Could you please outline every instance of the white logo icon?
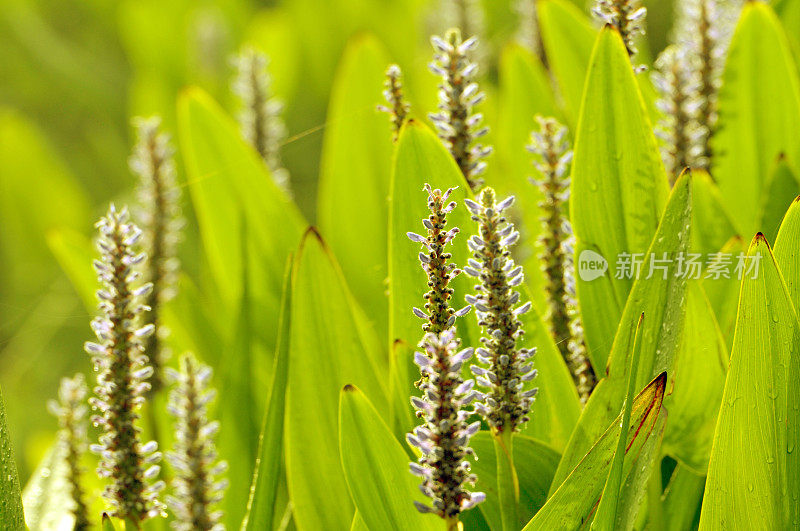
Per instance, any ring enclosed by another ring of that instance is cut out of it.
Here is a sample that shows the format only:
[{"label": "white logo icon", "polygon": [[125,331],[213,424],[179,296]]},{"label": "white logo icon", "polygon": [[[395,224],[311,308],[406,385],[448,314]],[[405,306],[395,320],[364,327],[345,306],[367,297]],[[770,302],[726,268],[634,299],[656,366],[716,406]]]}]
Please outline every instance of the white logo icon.
[{"label": "white logo icon", "polygon": [[595,251],[586,249],[582,251],[578,258],[578,272],[580,279],[586,282],[592,281],[604,275],[608,268],[608,263],[606,259]]}]

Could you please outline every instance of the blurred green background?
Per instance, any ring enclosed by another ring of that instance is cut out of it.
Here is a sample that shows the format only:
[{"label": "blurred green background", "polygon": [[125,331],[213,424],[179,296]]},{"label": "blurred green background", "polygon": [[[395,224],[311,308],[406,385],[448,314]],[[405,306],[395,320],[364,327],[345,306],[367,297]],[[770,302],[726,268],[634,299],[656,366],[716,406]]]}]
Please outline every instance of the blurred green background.
[{"label": "blurred green background", "polygon": [[[447,17],[449,0],[289,0],[277,3],[247,0],[0,0],[0,379],[23,483],[53,439],[55,422],[46,412],[46,400],[55,396],[59,378],[77,371],[90,372],[90,362],[81,345],[90,338],[90,315],[49,250],[47,238],[53,228],[68,227],[90,237],[94,220],[106,210],[108,201],[131,202],[135,183],[126,163],[133,140],[130,116],[161,114],[167,130],[175,133],[175,98],[185,86],[198,85],[215,97],[229,112],[236,113],[236,100],[231,94],[231,56],[247,42],[269,54],[274,93],[285,102],[285,119],[289,133],[282,154],[298,204],[308,220],[315,220],[315,192],[330,89],[341,54],[350,38],[365,32],[375,35],[406,72],[406,84],[415,104],[414,114],[420,118],[435,107],[436,79],[426,71],[430,56],[429,36],[455,24]],[[490,96],[485,113],[490,116],[499,50],[519,33],[514,0],[483,0],[483,84]],[[649,49],[658,50],[664,46],[672,9],[670,1],[648,1]],[[182,265],[192,277],[205,272],[189,205],[184,204],[189,226],[181,248]],[[352,110],[352,120],[376,111],[371,107]],[[589,10],[582,0],[575,1],[586,14]],[[184,176],[178,159],[179,179]],[[382,101],[379,89],[374,103]]]}]

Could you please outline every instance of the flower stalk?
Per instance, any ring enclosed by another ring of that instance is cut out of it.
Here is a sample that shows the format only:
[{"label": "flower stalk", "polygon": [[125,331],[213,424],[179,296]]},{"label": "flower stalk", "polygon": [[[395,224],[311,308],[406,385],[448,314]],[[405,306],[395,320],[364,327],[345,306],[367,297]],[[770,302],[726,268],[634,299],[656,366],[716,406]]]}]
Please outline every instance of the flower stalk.
[{"label": "flower stalk", "polygon": [[572,376],[582,403],[586,402],[596,383],[596,377],[587,356],[582,324],[575,295],[575,284],[573,254],[574,236],[566,212],[569,196],[570,179],[567,172],[573,155],[566,137],[568,130],[554,119],[537,117],[540,130],[531,134],[531,144],[528,148],[536,157],[534,165],[541,177],[531,182],[541,190],[543,197],[540,206],[544,215],[541,219],[543,227],[539,242],[541,250],[539,257],[546,280],[545,289],[549,308],[546,317],[553,338]]},{"label": "flower stalk", "polygon": [[477,202],[467,199],[466,204],[480,231],[467,242],[474,255],[463,271],[480,281],[475,287],[476,295],[467,297],[467,302],[475,308],[479,324],[485,333],[480,342],[484,345],[475,352],[479,364],[472,367],[478,385],[487,390],[481,394],[475,408],[485,419],[495,433],[516,432],[529,420],[528,414],[537,389],[524,390],[525,384],[537,376],[531,361],[536,349],[519,348],[518,343],[524,333],[519,317],[531,308],[530,301],[519,305],[520,293],[514,289],[522,284],[524,277],[521,266],[515,264],[508,250],[519,240],[519,234],[502,214],[514,201],[513,195],[498,203],[493,188],[484,188]]},{"label": "flower stalk", "polygon": [[470,187],[475,191],[482,185],[481,174],[485,171],[486,165],[485,158],[492,152],[492,148],[481,145],[475,141],[488,133],[488,127],[481,125],[483,118],[482,114],[475,112],[475,107],[481,103],[485,96],[474,81],[478,68],[476,63],[470,61],[469,54],[478,46],[475,36],[463,41],[459,29],[450,29],[443,38],[435,36],[430,39],[435,51],[434,60],[430,65],[431,72],[440,76],[438,112],[430,115],[440,138],[451,153]]},{"label": "flower stalk", "polygon": [[469,446],[469,439],[480,430],[480,422],[466,423],[472,412],[466,408],[478,394],[473,390],[474,380],[462,380],[461,367],[472,357],[473,348],[458,351],[460,344],[452,327],[440,333],[427,333],[420,344],[421,351],[415,352],[415,362],[419,367],[422,375],[421,396],[412,397],[411,401],[423,423],[407,435],[407,442],[421,452],[420,460],[410,463],[411,473],[422,478],[421,491],[433,501],[428,505],[414,501],[419,512],[436,514],[445,520],[448,530],[457,530],[459,514],[473,507],[485,499],[485,494],[481,492],[469,492],[468,488],[474,486],[477,478],[471,472],[467,457],[475,454]]},{"label": "flower stalk", "polygon": [[377,107],[379,111],[389,114],[393,132],[393,141],[397,142],[401,130],[407,119],[410,109],[410,105],[404,98],[402,79],[402,72],[399,66],[395,64],[391,64],[387,69],[383,95],[388,105],[380,105]]},{"label": "flower stalk", "polygon": [[237,73],[233,83],[233,91],[240,98],[241,108],[238,117],[243,137],[256,149],[270,171],[272,178],[281,189],[289,195],[291,191],[288,171],[283,167],[280,154],[281,143],[286,139],[286,127],[281,116],[284,104],[272,95],[271,79],[267,69],[269,61],[265,54],[251,47],[246,47],[232,60]]},{"label": "flower stalk", "polygon": [[423,250],[419,254],[419,260],[428,278],[429,291],[424,295],[425,301],[424,310],[415,307],[412,312],[418,317],[424,320],[423,331],[438,334],[454,326],[457,317],[465,316],[470,310],[469,304],[457,311],[449,306],[454,291],[449,285],[452,280],[462,272],[452,263],[447,263],[453,256],[445,250],[446,246],[452,243],[459,230],[456,226],[447,230],[447,215],[458,205],[449,199],[455,188],[451,188],[442,193],[441,189],[433,189],[427,183],[423,189],[428,193],[427,205],[431,214],[422,220],[427,232],[425,236],[411,232],[406,233],[410,240],[422,245]]},{"label": "flower stalk", "polygon": [[173,150],[168,136],[160,131],[161,119],[156,117],[146,119],[140,118],[133,120],[137,130],[138,140],[129,164],[131,169],[139,178],[139,200],[142,207],[141,219],[143,231],[143,246],[148,257],[146,280],[152,284],[152,288],[146,298],[145,305],[150,308],[149,319],[156,331],[144,340],[144,351],[148,355],[153,372],[150,382],[152,392],[156,391],[162,387],[162,367],[170,353],[164,344],[170,332],[161,322],[163,305],[173,299],[177,291],[177,279],[180,263],[177,254],[177,247],[184,222],[181,216],[180,201],[180,190],[177,185]]},{"label": "flower stalk", "polygon": [[228,485],[227,479],[217,479],[227,468],[227,464],[218,460],[215,444],[215,438],[219,428],[219,422],[208,420],[207,405],[215,398],[215,392],[208,387],[212,374],[210,368],[200,364],[190,354],[181,358],[180,371],[170,370],[170,378],[176,384],[170,395],[169,412],[177,419],[175,432],[176,440],[174,449],[166,455],[176,474],[173,482],[174,494],[167,499],[177,518],[173,525],[175,529],[183,531],[199,530],[208,531],[223,529],[221,522],[222,512],[214,508],[222,501],[224,491]]},{"label": "flower stalk", "polygon": [[92,417],[93,424],[102,430],[98,443],[89,448],[102,457],[97,472],[100,477],[111,481],[102,493],[112,509],[110,514],[137,525],[144,520],[165,514],[157,495],[164,486],[163,481],[149,482],[159,474],[160,468],[156,463],[162,458],[155,441],[142,443],[138,423],[140,409],[150,385],[147,381],[154,373],[144,352],[143,342],[154,330],[153,324],[141,325],[142,314],[150,309],[141,301],[151,292],[152,284],[139,284],[140,270],[146,259],[146,255],[135,251],[142,237],[142,231],[130,222],[127,209],[117,210],[112,203],[107,214],[96,224],[100,234],[96,245],[102,257],[94,263],[101,286],[97,293],[101,314],[91,322],[98,342],[86,342],[85,349],[92,357],[97,377],[97,385],[89,402],[98,414]]},{"label": "flower stalk", "polygon": [[73,505],[70,510],[74,518],[73,530],[80,531],[89,529],[91,524],[89,519],[88,508],[85,502],[85,495],[81,482],[83,472],[80,461],[85,450],[87,438],[85,419],[87,408],[85,401],[88,391],[83,375],[78,374],[71,378],[63,378],[60,384],[58,396],[58,401],[53,400],[48,403],[48,408],[58,419],[60,429],[59,434],[59,443],[62,447],[67,465],[67,475],[66,479]]}]

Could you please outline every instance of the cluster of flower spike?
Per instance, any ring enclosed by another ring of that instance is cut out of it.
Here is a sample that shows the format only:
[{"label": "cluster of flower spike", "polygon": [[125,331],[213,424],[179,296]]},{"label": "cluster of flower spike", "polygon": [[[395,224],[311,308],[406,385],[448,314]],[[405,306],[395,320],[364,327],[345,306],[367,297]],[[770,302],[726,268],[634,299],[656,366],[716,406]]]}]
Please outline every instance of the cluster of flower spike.
[{"label": "cluster of flower spike", "polygon": [[[683,88],[683,98],[692,109],[692,121],[688,135],[691,139],[687,166],[709,169],[712,157],[711,138],[717,124],[717,102],[728,45],[740,6],[740,2],[734,0],[722,3],[715,0],[682,0],[679,4],[679,16],[675,36],[677,51],[673,52],[677,57],[676,61],[684,71],[683,76],[688,81]],[[671,91],[666,93],[676,97],[675,87],[662,87],[662,99],[666,89]]]},{"label": "cluster of flower spike", "polygon": [[384,97],[388,105],[379,105],[378,110],[389,114],[391,123],[393,128],[393,140],[396,142],[409,113],[410,105],[404,100],[402,80],[402,71],[398,65],[392,64],[387,69],[386,73],[385,88],[383,92]]},{"label": "cluster of flower spike", "polygon": [[446,231],[447,221],[446,217],[456,206],[455,201],[448,201],[454,187],[442,193],[440,189],[432,189],[427,183],[424,189],[428,194],[428,207],[431,215],[423,219],[423,224],[427,230],[427,235],[423,236],[412,232],[406,234],[414,242],[422,244],[424,251],[419,253],[419,259],[427,275],[429,291],[424,295],[426,302],[424,310],[414,307],[413,311],[416,316],[427,321],[423,326],[424,332],[440,333],[454,325],[456,318],[465,315],[470,309],[469,305],[457,311],[450,307],[450,300],[454,291],[448,285],[461,271],[453,264],[448,262],[451,258],[451,254],[445,251],[446,245],[451,243],[460,230],[456,227]]},{"label": "cluster of flower spike", "polygon": [[140,178],[139,199],[142,207],[141,224],[144,233],[143,245],[149,258],[147,266],[147,280],[153,285],[145,304],[150,307],[149,319],[156,331],[145,340],[145,349],[154,372],[151,384],[155,391],[161,386],[161,367],[168,353],[163,343],[169,332],[161,323],[161,306],[175,296],[179,266],[177,248],[183,223],[180,206],[180,190],[177,185],[173,149],[166,134],[160,132],[161,120],[157,117],[133,120],[137,130],[138,140],[130,160],[131,170]]},{"label": "cluster of flower spike", "polygon": [[538,157],[533,163],[542,178],[530,181],[542,191],[543,197],[540,206],[544,214],[542,218],[543,230],[540,240],[541,250],[540,259],[547,283],[546,288],[549,309],[547,317],[553,337],[572,375],[582,402],[587,400],[596,383],[595,376],[587,357],[582,324],[575,295],[575,284],[573,254],[574,236],[565,211],[569,196],[569,180],[567,172],[572,156],[566,136],[568,130],[554,119],[537,117],[541,130],[531,133],[532,142],[528,149]]},{"label": "cluster of flower spike", "polygon": [[671,45],[660,54],[656,62],[656,69],[652,74],[653,83],[659,95],[656,105],[662,116],[655,130],[657,135],[663,142],[661,150],[664,164],[671,182],[673,184],[683,169],[687,167],[696,167],[696,163],[703,157],[703,146],[706,135],[705,129],[698,124],[699,99],[696,97],[698,85],[687,58],[680,47]]},{"label": "cluster of flower spike", "polygon": [[218,531],[224,529],[220,521],[223,512],[213,509],[222,499],[228,481],[216,479],[227,469],[226,463],[218,461],[214,440],[219,427],[218,422],[210,422],[207,417],[207,405],[215,396],[214,391],[207,388],[212,372],[208,367],[201,365],[189,354],[181,359],[181,372],[171,370],[170,376],[177,384],[170,394],[169,412],[177,419],[175,434],[176,438],[174,450],[167,454],[167,459],[175,470],[174,495],[167,499],[176,516],[175,529],[182,530]]},{"label": "cluster of flower spike", "polygon": [[518,348],[517,344],[523,333],[518,316],[532,308],[530,302],[519,305],[520,293],[514,289],[522,283],[524,278],[521,266],[515,265],[508,248],[518,242],[519,234],[502,214],[513,204],[514,196],[497,203],[494,190],[487,188],[481,192],[478,203],[467,199],[466,204],[479,227],[479,235],[474,236],[467,242],[475,256],[464,269],[466,273],[481,280],[476,286],[477,296],[468,296],[467,301],[475,307],[480,325],[486,334],[480,339],[484,346],[477,349],[476,356],[482,366],[472,366],[478,385],[486,389],[475,408],[495,431],[518,431],[529,419],[528,414],[537,389],[524,390],[525,383],[537,376],[530,359],[535,353],[535,349]]},{"label": "cluster of flower spike", "polygon": [[467,487],[474,486],[476,478],[470,471],[470,465],[466,458],[474,453],[469,446],[469,439],[481,429],[479,420],[468,425],[467,420],[473,411],[465,409],[478,394],[473,390],[474,381],[461,379],[461,367],[473,356],[473,348],[458,351],[460,343],[455,336],[455,329],[451,328],[437,334],[427,333],[419,346],[423,351],[415,353],[415,360],[422,374],[421,397],[412,397],[412,403],[424,422],[407,435],[408,442],[422,453],[417,463],[410,463],[411,472],[423,479],[420,490],[433,501],[430,506],[415,501],[418,511],[434,513],[451,522],[461,513],[486,499],[483,492],[468,492]]},{"label": "cluster of flower spike", "polygon": [[237,71],[232,90],[240,97],[242,108],[239,114],[239,121],[243,136],[257,151],[268,167],[274,180],[287,194],[290,192],[289,173],[282,165],[280,154],[280,146],[286,136],[286,128],[281,116],[283,104],[271,94],[271,80],[267,70],[268,62],[267,56],[254,48],[246,47],[232,60]]},{"label": "cluster of flower spike", "polygon": [[73,529],[80,531],[88,529],[90,525],[87,508],[81,483],[82,470],[80,464],[81,457],[85,449],[86,434],[85,417],[87,408],[84,402],[88,391],[82,374],[78,374],[73,378],[63,378],[60,384],[58,396],[58,401],[53,400],[48,403],[49,410],[58,418],[60,428],[59,442],[62,446],[67,466],[67,480],[73,505],[71,511],[75,519]]},{"label": "cluster of flower spike", "polygon": [[482,160],[492,152],[491,148],[475,143],[476,139],[486,135],[489,128],[481,126],[483,115],[474,112],[474,108],[484,99],[484,95],[473,80],[477,72],[477,65],[469,60],[468,53],[478,45],[475,37],[462,41],[460,30],[452,29],[446,33],[445,38],[434,36],[431,41],[435,51],[434,61],[430,65],[431,71],[442,78],[439,88],[439,112],[429,115],[437,129],[439,136],[450,151],[465,178],[474,191],[483,184],[479,176],[485,171],[486,163]]},{"label": "cluster of flower spike", "polygon": [[85,348],[92,357],[97,377],[96,395],[89,402],[98,414],[92,417],[92,422],[102,430],[98,443],[90,448],[101,456],[98,474],[111,480],[103,494],[113,509],[113,516],[137,522],[163,513],[163,506],[156,497],[164,485],[160,480],[149,486],[150,481],[158,475],[160,468],[156,464],[161,456],[154,441],[142,444],[137,423],[139,409],[144,400],[143,396],[150,388],[149,380],[153,371],[144,352],[142,343],[154,330],[152,323],[141,327],[141,314],[149,309],[141,300],[153,289],[151,284],[138,285],[139,269],[146,257],[144,253],[133,252],[142,237],[142,231],[131,223],[126,209],[117,211],[112,204],[107,214],[97,224],[100,234],[97,245],[102,258],[94,263],[102,287],[97,294],[102,315],[91,322],[98,342],[87,342]]},{"label": "cluster of flower spike", "polygon": [[619,31],[630,57],[634,56],[638,51],[636,47],[636,39],[645,33],[645,20],[647,11],[645,7],[641,6],[641,0],[597,0],[592,11],[594,16],[602,22],[613,26]]}]

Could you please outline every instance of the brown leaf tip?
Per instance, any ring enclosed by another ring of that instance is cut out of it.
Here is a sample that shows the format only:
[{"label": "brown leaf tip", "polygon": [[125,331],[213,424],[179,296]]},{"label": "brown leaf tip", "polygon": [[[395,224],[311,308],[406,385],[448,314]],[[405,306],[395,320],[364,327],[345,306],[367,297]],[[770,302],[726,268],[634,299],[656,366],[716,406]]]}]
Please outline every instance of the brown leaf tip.
[{"label": "brown leaf tip", "polygon": [[356,387],[351,384],[347,384],[343,387],[342,391],[345,392],[354,392],[356,391]]}]

